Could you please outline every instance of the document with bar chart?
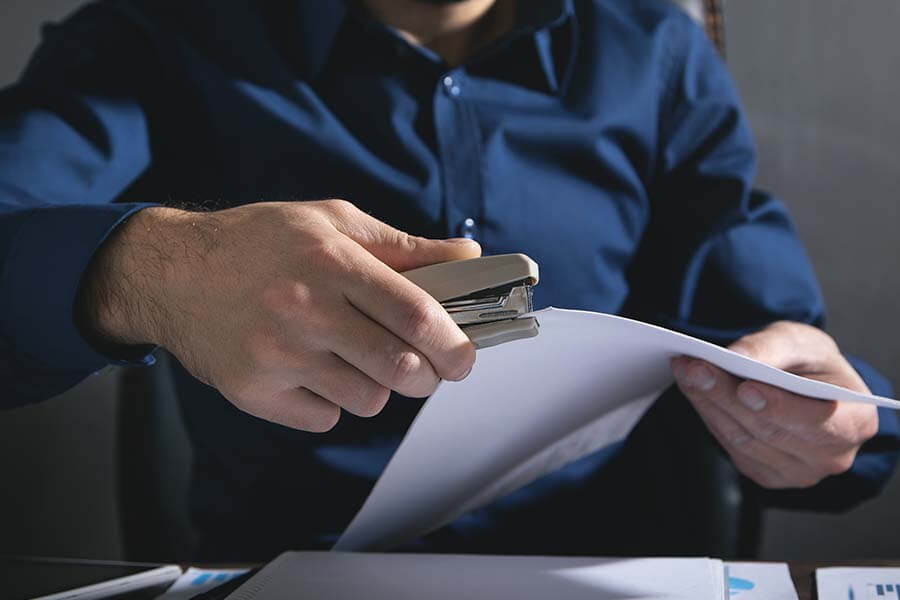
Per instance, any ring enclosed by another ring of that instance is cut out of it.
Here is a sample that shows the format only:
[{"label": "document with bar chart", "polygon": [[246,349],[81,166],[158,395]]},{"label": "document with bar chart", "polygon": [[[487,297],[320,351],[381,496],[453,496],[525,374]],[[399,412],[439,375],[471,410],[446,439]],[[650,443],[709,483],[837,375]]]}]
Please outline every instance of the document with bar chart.
[{"label": "document with bar chart", "polygon": [[867,585],[868,599],[886,599],[900,600],[900,583],[893,584],[889,583],[876,583],[878,584],[868,583]]},{"label": "document with bar chart", "polygon": [[816,584],[819,600],[900,600],[900,568],[874,567],[835,567],[816,570]]}]

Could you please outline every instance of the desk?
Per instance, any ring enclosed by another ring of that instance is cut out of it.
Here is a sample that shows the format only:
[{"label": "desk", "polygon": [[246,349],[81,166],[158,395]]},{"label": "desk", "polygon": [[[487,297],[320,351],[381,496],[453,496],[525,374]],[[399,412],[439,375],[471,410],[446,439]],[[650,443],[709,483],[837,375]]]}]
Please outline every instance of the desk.
[{"label": "desk", "polygon": [[[887,566],[900,568],[900,560],[886,560],[882,561],[853,561],[831,562],[815,562],[787,561],[793,582],[798,593],[799,600],[814,600],[812,593],[812,578],[816,569],[835,566]],[[233,565],[227,565],[227,568],[252,568],[260,565]],[[226,568],[222,565],[206,565],[207,568]]]},{"label": "desk", "polygon": [[[888,566],[900,568],[900,560],[885,560],[883,561],[854,561],[832,562],[810,562],[792,561],[788,562],[792,579],[798,592],[799,600],[813,600],[811,593],[812,576],[817,568],[836,566]],[[230,564],[226,565],[220,564],[200,564],[192,566],[211,569],[228,568],[253,568],[261,565],[253,564]],[[140,593],[128,595],[129,600],[149,600],[157,596],[158,592],[148,592],[145,596]],[[189,565],[181,565],[186,569]]]}]

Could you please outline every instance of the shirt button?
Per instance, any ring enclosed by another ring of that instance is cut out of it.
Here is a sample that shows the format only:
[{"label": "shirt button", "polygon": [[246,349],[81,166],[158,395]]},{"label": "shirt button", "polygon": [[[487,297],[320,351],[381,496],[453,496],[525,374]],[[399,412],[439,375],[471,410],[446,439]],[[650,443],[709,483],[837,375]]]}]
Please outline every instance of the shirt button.
[{"label": "shirt button", "polygon": [[474,239],[476,235],[476,221],[470,217],[465,218],[460,227],[460,233],[462,237],[470,239]]},{"label": "shirt button", "polygon": [[449,95],[454,96],[459,96],[461,92],[461,88],[455,81],[453,77],[448,75],[444,77],[442,82],[445,90]]}]

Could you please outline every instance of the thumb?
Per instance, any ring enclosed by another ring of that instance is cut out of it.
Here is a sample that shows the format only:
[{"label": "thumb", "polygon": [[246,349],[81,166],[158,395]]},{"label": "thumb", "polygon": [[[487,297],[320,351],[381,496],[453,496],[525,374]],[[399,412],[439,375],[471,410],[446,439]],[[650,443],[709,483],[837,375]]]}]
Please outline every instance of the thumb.
[{"label": "thumb", "polygon": [[829,357],[828,349],[835,346],[831,338],[816,328],[801,323],[776,322],[758,332],[742,337],[729,347],[730,350],[783,370],[801,374],[824,370]]},{"label": "thumb", "polygon": [[366,249],[380,260],[398,272],[403,272],[416,268],[442,262],[480,257],[481,253],[481,246],[473,240],[464,238],[454,238],[441,240],[409,235],[404,232],[385,226],[386,230],[381,232],[381,238],[370,244],[362,244]]},{"label": "thumb", "polygon": [[348,214],[336,215],[332,222],[336,229],[356,242],[381,261],[396,271],[402,272],[419,267],[447,261],[480,257],[481,253],[481,246],[473,240],[464,238],[454,238],[443,240],[414,236],[390,226],[354,208]]}]

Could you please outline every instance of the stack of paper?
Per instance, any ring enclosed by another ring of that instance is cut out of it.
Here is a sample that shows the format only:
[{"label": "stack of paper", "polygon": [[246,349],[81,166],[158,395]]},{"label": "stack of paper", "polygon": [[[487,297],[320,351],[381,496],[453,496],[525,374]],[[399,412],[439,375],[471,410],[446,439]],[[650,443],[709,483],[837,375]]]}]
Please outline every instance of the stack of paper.
[{"label": "stack of paper", "polygon": [[334,548],[347,551],[388,549],[434,530],[466,512],[483,505],[573,461],[624,438],[659,394],[673,382],[669,360],[681,354],[702,358],[742,378],[766,382],[802,395],[828,400],[868,403],[900,409],[898,401],[858,393],[793,375],[689,336],[613,315],[550,308],[534,313],[542,327],[537,337],[480,350],[471,375],[460,383],[442,383],[436,393],[427,401],[361,509]]},{"label": "stack of paper", "polygon": [[413,599],[446,600],[464,598],[514,598],[518,600],[685,600],[724,600],[728,598],[723,562],[709,559],[602,559],[547,557],[509,557],[487,556],[299,552],[282,554],[229,596],[229,600],[264,600],[288,598],[328,598],[334,600],[396,600]]},{"label": "stack of paper", "polygon": [[497,598],[573,600],[727,600],[798,600],[786,563],[729,563],[703,558],[605,559],[550,557],[523,557],[299,552],[282,554],[229,596],[229,600],[263,600],[287,598],[327,598],[335,600],[365,598],[369,600],[420,598],[435,600],[463,598]]}]

